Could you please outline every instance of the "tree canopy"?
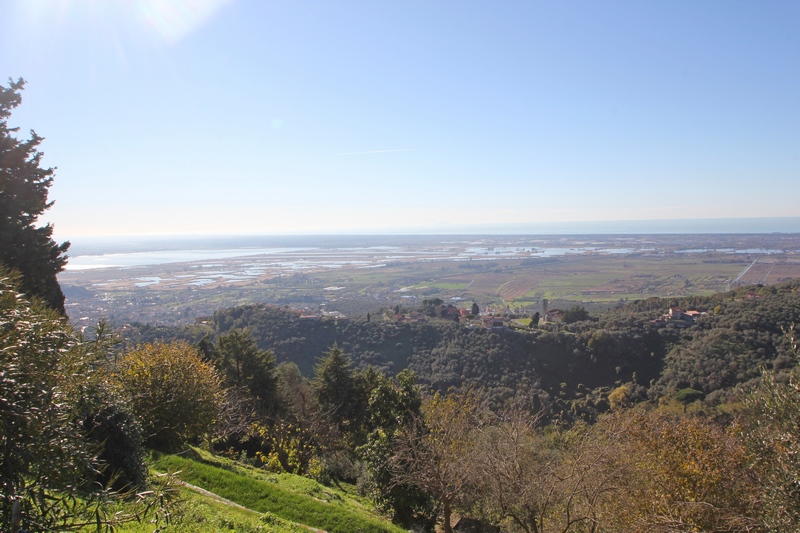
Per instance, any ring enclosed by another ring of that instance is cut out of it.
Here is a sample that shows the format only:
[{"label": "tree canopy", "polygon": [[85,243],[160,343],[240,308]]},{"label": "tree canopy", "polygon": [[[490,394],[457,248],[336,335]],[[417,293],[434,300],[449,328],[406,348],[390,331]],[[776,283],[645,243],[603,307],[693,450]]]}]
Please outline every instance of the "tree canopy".
[{"label": "tree canopy", "polygon": [[48,191],[53,181],[54,169],[41,167],[43,153],[38,150],[43,138],[31,131],[29,140],[18,140],[15,135],[19,128],[8,127],[8,119],[12,112],[21,102],[21,93],[25,83],[23,79],[10,80],[7,88],[0,86],[0,263],[21,273],[20,287],[29,296],[40,298],[50,307],[64,313],[65,298],[55,276],[64,268],[67,259],[65,253],[69,246],[68,242],[57,244],[52,237],[53,227],[49,224],[37,227],[37,218],[54,203],[48,200]]}]

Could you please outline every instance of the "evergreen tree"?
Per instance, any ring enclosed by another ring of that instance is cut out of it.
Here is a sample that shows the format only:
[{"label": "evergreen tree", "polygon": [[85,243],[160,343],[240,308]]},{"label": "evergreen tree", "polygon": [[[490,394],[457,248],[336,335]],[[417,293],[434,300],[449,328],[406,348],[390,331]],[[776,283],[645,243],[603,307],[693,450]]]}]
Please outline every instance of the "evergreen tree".
[{"label": "evergreen tree", "polygon": [[358,399],[358,388],[355,374],[351,368],[349,357],[335,343],[330,350],[322,357],[314,368],[315,374],[313,383],[316,390],[321,408],[331,413],[331,417],[342,430],[350,424],[352,415],[362,407]]},{"label": "evergreen tree", "polygon": [[68,242],[56,244],[52,238],[53,227],[49,224],[40,227],[36,226],[37,218],[54,203],[47,201],[48,190],[53,180],[54,168],[41,168],[42,153],[38,148],[43,139],[32,130],[30,139],[21,141],[14,136],[19,128],[10,128],[7,123],[13,109],[21,103],[21,92],[25,83],[23,79],[14,82],[10,79],[8,88],[0,86],[0,263],[21,273],[21,290],[31,296],[40,298],[50,307],[64,313],[65,298],[56,277],[66,264],[67,258],[63,255],[69,246]]},{"label": "evergreen tree", "polygon": [[[260,410],[266,414],[275,408],[277,393],[277,381],[275,375],[275,357],[271,350],[259,350],[256,343],[248,329],[234,329],[220,336],[212,352],[214,361],[216,366],[225,378],[228,385],[247,390]],[[208,349],[201,340],[201,353]]]}]

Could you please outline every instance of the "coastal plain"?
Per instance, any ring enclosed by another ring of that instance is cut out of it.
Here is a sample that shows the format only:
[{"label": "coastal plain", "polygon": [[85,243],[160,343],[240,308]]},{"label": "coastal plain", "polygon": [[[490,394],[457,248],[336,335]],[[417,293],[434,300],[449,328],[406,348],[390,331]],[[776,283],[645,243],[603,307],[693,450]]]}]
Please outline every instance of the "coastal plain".
[{"label": "coastal plain", "polygon": [[252,303],[284,305],[317,313],[332,313],[338,316],[359,315],[385,307],[413,308],[426,299],[437,298],[455,305],[479,304],[482,309],[499,312],[531,313],[539,309],[544,298],[564,306],[576,302],[589,308],[610,307],[620,302],[651,297],[706,295],[743,285],[770,284],[800,277],[800,234],[720,234],[716,235],[448,236],[336,238],[285,245],[199,250],[174,250],[167,256],[154,254],[150,265],[148,253],[77,255],[68,269],[58,276],[67,297],[67,310],[72,322],[85,327],[105,318],[115,325],[133,322],[172,324],[190,323],[223,307]]}]

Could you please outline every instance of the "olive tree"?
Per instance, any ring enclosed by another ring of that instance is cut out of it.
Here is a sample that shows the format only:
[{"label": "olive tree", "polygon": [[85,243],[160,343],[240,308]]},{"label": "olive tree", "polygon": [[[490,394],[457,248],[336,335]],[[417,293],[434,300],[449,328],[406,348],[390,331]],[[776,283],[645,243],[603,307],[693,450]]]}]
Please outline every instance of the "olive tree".
[{"label": "olive tree", "polygon": [[430,495],[439,502],[445,533],[451,533],[452,529],[450,521],[453,508],[460,505],[467,506],[469,502],[464,501],[472,482],[472,461],[477,450],[476,443],[477,432],[480,426],[480,417],[483,411],[479,396],[470,389],[461,392],[444,395],[437,394],[422,403],[422,418],[417,418],[410,424],[400,430],[394,441],[394,454],[390,460],[396,483],[415,487]]},{"label": "olive tree", "polygon": [[[87,340],[73,330],[62,315],[24,297],[12,276],[0,267],[0,531],[15,532],[23,528],[29,531],[76,530],[85,523],[90,504],[104,499],[104,495],[93,493],[90,482],[101,467],[96,458],[97,448],[92,446],[86,437],[82,422],[84,413],[102,379],[102,369],[110,348],[102,334],[93,340]],[[92,523],[101,522],[101,508],[93,509]]]},{"label": "olive tree", "polygon": [[[754,392],[745,396],[744,400],[750,419],[744,431],[745,440],[752,453],[752,466],[759,478],[762,523],[767,530],[779,532],[797,531],[800,526],[800,463],[796,460],[800,453],[800,367],[795,367],[787,380],[780,380],[773,371],[763,371],[760,385]],[[790,353],[796,362],[800,362],[800,347],[794,324],[786,333]]]}]

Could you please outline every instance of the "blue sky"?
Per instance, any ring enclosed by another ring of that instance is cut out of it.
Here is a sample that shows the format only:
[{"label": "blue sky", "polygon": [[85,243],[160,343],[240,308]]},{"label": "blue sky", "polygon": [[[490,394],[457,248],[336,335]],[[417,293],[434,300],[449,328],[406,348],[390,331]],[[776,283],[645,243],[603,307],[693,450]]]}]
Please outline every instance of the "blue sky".
[{"label": "blue sky", "polygon": [[11,124],[43,134],[46,165],[59,167],[50,197],[57,202],[46,216],[61,238],[106,234],[253,234],[410,232],[478,224],[516,224],[569,221],[800,216],[797,198],[800,167],[800,4],[795,1],[478,1],[56,0],[6,0],[0,3],[0,77],[23,77],[29,82]]}]

